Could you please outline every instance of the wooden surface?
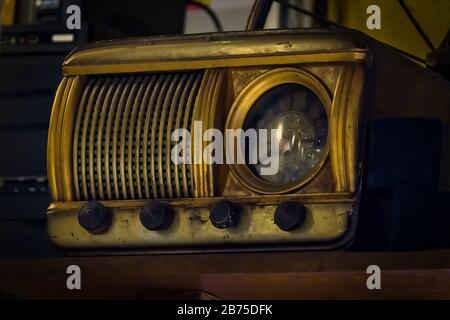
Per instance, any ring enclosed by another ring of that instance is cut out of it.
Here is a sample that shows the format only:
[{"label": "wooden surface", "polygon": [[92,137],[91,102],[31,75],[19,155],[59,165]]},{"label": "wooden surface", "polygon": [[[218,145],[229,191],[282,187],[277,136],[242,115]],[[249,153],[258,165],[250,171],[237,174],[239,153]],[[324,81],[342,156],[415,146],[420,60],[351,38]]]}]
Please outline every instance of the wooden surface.
[{"label": "wooden surface", "polygon": [[[322,252],[306,253],[279,253],[168,255],[91,257],[75,257],[48,259],[0,260],[0,292],[20,298],[35,299],[64,299],[81,298],[85,299],[108,298],[155,298],[224,299],[360,299],[450,299],[450,250],[438,251],[391,253]],[[66,267],[73,264],[80,266],[82,273],[82,290],[69,291],[66,287]],[[366,270],[369,265],[379,265],[382,270],[381,290],[369,291],[366,286],[367,275]]]}]

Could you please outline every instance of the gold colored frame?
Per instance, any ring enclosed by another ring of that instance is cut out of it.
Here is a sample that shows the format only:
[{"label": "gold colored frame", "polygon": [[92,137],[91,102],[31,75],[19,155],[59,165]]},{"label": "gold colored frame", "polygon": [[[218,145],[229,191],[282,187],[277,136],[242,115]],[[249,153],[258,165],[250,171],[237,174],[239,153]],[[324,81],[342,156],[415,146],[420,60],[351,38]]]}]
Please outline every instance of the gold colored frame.
[{"label": "gold colored frame", "polygon": [[[205,71],[202,83],[199,90],[198,96],[195,103],[193,118],[191,129],[192,134],[194,131],[194,125],[197,120],[203,123],[203,131],[213,128],[217,128],[217,119],[224,117],[223,101],[218,101],[222,98],[221,93],[227,90],[224,88],[227,71],[223,69],[210,69]],[[215,182],[214,165],[202,162],[198,164],[190,164],[192,174],[191,179],[193,180],[192,184],[194,187],[193,193],[194,197],[213,197],[215,188],[214,184]],[[194,148],[196,144],[192,143],[191,148],[191,155],[199,159],[203,159],[203,154],[198,154],[199,150]],[[202,150],[207,144],[203,142],[204,144]],[[209,108],[204,108],[204,106],[209,106]]]},{"label": "gold colored frame", "polygon": [[48,144],[47,151],[48,155],[47,166],[50,194],[53,201],[73,201],[72,162],[72,141],[73,137],[75,108],[77,108],[82,94],[81,88],[84,86],[86,77],[75,76],[70,78],[64,78],[57,90],[53,106],[52,111],[48,136]]},{"label": "gold colored frame", "polygon": [[331,108],[332,104],[331,97],[325,86],[315,77],[311,74],[301,69],[288,67],[286,68],[278,68],[267,72],[261,75],[252,81],[246,86],[235,100],[228,117],[226,124],[226,129],[241,129],[243,125],[248,113],[256,101],[265,93],[277,86],[290,83],[303,85],[313,91],[319,98],[326,110],[328,122],[328,135],[324,150],[319,161],[310,171],[307,175],[297,181],[292,182],[284,185],[275,184],[265,181],[253,173],[250,169],[247,164],[234,164],[230,165],[231,171],[239,182],[247,188],[255,192],[263,194],[281,194],[291,192],[301,188],[315,177],[323,167],[329,155],[329,136],[331,127],[330,122]]}]

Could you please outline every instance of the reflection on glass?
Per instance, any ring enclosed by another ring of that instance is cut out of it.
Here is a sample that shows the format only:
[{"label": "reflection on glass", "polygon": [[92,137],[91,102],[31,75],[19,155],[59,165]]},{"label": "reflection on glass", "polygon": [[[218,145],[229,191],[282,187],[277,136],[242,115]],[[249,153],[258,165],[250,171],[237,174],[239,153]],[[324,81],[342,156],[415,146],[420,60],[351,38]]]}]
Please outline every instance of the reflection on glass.
[{"label": "reflection on glass", "polygon": [[[253,128],[257,130],[266,129],[270,135],[270,129],[279,129],[279,134],[276,138],[279,143],[279,172],[274,175],[266,176],[261,175],[261,170],[264,166],[264,158],[254,165],[249,165],[250,169],[264,180],[268,182],[281,185],[300,180],[317,165],[324,151],[327,136],[328,122],[325,108],[315,93],[304,86],[297,84],[285,84],[273,88],[261,96],[253,105],[244,122],[244,130]],[[270,136],[267,140],[267,149],[271,151],[271,141]],[[252,150],[257,151],[253,147],[247,146],[247,154]]]}]

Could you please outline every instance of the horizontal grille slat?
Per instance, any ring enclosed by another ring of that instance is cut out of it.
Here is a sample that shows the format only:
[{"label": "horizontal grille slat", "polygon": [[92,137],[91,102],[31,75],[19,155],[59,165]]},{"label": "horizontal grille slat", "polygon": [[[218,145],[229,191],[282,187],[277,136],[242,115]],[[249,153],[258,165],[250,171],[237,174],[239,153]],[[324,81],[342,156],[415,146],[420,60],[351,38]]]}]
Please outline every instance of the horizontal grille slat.
[{"label": "horizontal grille slat", "polygon": [[189,165],[175,165],[171,160],[171,151],[174,143],[170,142],[173,129],[191,127],[194,104],[202,79],[202,72],[193,73],[95,77],[87,81],[75,118],[73,146],[73,170],[74,196],[76,200],[121,200],[134,199],[191,197],[193,189]]}]

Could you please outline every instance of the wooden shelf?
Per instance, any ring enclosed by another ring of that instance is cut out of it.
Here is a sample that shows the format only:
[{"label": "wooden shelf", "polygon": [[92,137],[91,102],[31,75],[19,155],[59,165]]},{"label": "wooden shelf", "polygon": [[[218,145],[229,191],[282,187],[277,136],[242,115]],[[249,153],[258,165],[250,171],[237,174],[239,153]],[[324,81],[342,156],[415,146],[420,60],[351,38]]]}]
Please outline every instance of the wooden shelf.
[{"label": "wooden shelf", "polygon": [[[245,299],[450,299],[450,249],[441,251],[360,253],[352,252],[264,253],[165,255],[89,257],[76,257],[37,259],[0,260],[0,292],[21,298],[32,299],[98,299],[134,298]],[[80,266],[82,273],[82,290],[69,291],[66,287],[66,268],[73,264]],[[382,271],[381,290],[369,291],[366,286],[367,275],[366,270],[369,265],[379,265]]]}]

